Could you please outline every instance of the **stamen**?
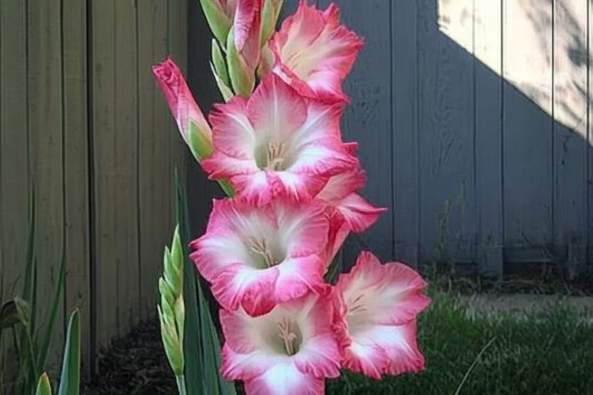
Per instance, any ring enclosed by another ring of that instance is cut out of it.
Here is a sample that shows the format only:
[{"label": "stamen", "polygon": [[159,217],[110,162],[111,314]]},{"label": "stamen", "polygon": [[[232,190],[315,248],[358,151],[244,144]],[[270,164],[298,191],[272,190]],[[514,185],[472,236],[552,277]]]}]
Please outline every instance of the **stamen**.
[{"label": "stamen", "polygon": [[274,258],[272,251],[269,247],[265,239],[249,238],[250,249],[256,254],[262,257],[265,264],[268,268],[273,266],[279,263]]},{"label": "stamen", "polygon": [[364,294],[358,296],[349,304],[348,315],[352,315],[363,312],[368,310],[368,307],[365,302],[364,298]]},{"label": "stamen", "polygon": [[279,336],[283,341],[284,348],[286,352],[289,356],[296,354],[296,347],[295,340],[299,339],[294,330],[292,321],[285,318],[284,317],[278,325],[280,331]]},{"label": "stamen", "polygon": [[266,168],[272,170],[276,171],[281,170],[281,166],[283,165],[285,159],[283,157],[286,152],[286,145],[282,143],[277,143],[269,142],[268,144]]}]

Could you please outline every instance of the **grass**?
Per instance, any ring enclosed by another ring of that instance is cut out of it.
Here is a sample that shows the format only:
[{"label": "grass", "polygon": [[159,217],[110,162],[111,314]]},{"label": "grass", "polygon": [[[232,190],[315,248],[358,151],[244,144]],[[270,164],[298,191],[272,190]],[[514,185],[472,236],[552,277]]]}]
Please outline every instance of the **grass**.
[{"label": "grass", "polygon": [[419,344],[426,358],[426,370],[422,373],[391,377],[378,381],[359,375],[345,373],[340,379],[328,381],[327,394],[360,395],[383,394],[412,395],[454,395],[467,372],[485,346],[493,339],[492,343],[482,354],[460,391],[459,395],[485,394],[490,395],[580,395],[593,394],[593,326],[587,325],[582,319],[582,313],[561,304],[555,305],[543,312],[526,314],[523,320],[503,313],[488,317],[485,313],[467,314],[467,306],[444,294],[435,294],[430,308],[421,315],[419,325]]}]

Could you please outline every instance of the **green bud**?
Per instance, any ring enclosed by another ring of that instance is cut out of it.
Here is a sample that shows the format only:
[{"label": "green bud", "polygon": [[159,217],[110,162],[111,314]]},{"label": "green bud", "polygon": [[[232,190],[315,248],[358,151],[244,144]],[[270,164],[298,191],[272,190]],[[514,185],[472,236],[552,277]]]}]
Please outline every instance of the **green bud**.
[{"label": "green bud", "polygon": [[218,0],[200,0],[201,5],[207,21],[213,34],[219,42],[224,43],[226,42],[227,36],[232,26],[232,20],[225,12]]},{"label": "green bud", "polygon": [[174,325],[171,325],[168,321],[166,312],[159,307],[158,309],[161,331],[161,336],[164,348],[172,370],[176,376],[182,375],[184,366],[182,346],[181,345]]},{"label": "green bud", "polygon": [[218,75],[212,63],[210,63],[210,66],[214,77],[217,83],[220,92],[225,102],[229,102],[232,97],[234,97],[234,93],[232,91]]},{"label": "green bud", "polygon": [[219,45],[217,41],[214,38],[212,41],[212,61],[217,76],[223,81],[225,85],[229,86],[229,78],[225,58]]},{"label": "green bud", "polygon": [[204,133],[197,124],[190,120],[189,123],[189,131],[188,136],[189,138],[188,145],[193,155],[199,163],[204,159],[209,157],[212,153],[213,149],[212,141],[208,138],[207,139],[208,134]]},{"label": "green bud", "polygon": [[40,377],[37,386],[36,391],[36,395],[52,395],[52,390],[50,381],[48,375],[44,372]]},{"label": "green bud", "polygon": [[161,304],[164,305],[169,304],[169,305],[173,304],[175,300],[175,296],[169,284],[161,277],[159,280],[158,287],[159,285],[159,291],[161,295]]},{"label": "green bud", "polygon": [[174,311],[178,333],[178,336],[180,340],[180,344],[183,344],[184,327],[185,319],[185,310],[184,301],[181,295],[175,302],[174,307]]},{"label": "green bud", "polygon": [[228,68],[228,71],[232,87],[235,93],[246,98],[250,96],[255,86],[255,70],[250,70],[245,61],[236,49],[234,42],[234,35],[232,31],[228,35],[226,47]]},{"label": "green bud", "polygon": [[262,48],[269,40],[274,33],[277,21],[283,4],[283,0],[265,0],[262,12],[262,25],[261,44]]}]

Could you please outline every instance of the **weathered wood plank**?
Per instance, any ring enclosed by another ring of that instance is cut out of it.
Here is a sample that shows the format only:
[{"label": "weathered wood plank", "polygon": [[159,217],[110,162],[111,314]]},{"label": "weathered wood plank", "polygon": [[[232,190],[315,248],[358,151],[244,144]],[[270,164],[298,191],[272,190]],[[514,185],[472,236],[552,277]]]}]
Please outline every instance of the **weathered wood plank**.
[{"label": "weathered wood plank", "polygon": [[139,116],[138,120],[139,130],[139,207],[140,257],[140,282],[143,317],[154,316],[156,312],[157,282],[162,269],[162,260],[163,248],[170,238],[169,225],[164,219],[168,212],[168,205],[165,199],[172,191],[168,170],[169,155],[167,141],[167,124],[168,110],[161,93],[157,88],[151,70],[152,65],[164,59],[167,54],[167,8],[165,3],[157,0],[138,2],[138,35],[139,39],[138,64]]},{"label": "weathered wood plank", "polygon": [[91,318],[90,300],[89,239],[89,205],[88,130],[87,95],[89,82],[87,78],[87,46],[86,3],[78,0],[63,0],[63,56],[64,78],[63,83],[64,105],[64,139],[65,227],[67,258],[66,298],[65,311],[66,317],[77,307],[81,312],[82,356],[84,375],[89,376],[92,364],[89,364],[91,352]]},{"label": "weathered wood plank", "polygon": [[[365,39],[365,45],[344,85],[344,90],[351,98],[351,104],[346,108],[342,121],[342,130],[345,141],[355,141],[359,143],[358,155],[367,174],[367,187],[360,193],[374,205],[388,208],[391,212],[393,201],[392,187],[393,173],[391,163],[393,142],[392,138],[391,71],[391,36],[390,31],[391,15],[390,2],[379,0],[370,0],[363,3],[359,2],[342,1],[337,3],[340,7],[342,16],[341,23]],[[346,267],[352,265],[360,249],[371,249],[381,260],[391,260],[393,256],[393,216],[389,213],[384,213],[373,227],[362,234],[350,238],[351,242],[344,247],[344,258]],[[318,2],[321,9],[327,8],[330,0],[323,0]]]},{"label": "weathered wood plank", "polygon": [[587,110],[588,106],[587,87],[588,60],[587,43],[587,0],[567,0],[554,3],[553,43],[554,47],[553,70],[553,109],[554,121],[553,128],[554,202],[554,238],[556,261],[565,265],[569,275],[574,275],[577,267],[585,264],[588,225],[587,220]]},{"label": "weathered wood plank", "polygon": [[[36,244],[39,266],[39,294],[47,304],[39,304],[39,322],[47,322],[50,300],[57,283],[57,277],[64,234],[64,180],[63,111],[61,21],[61,0],[50,0],[42,2],[28,2],[28,115],[31,176],[37,199],[37,214]],[[49,360],[58,368],[62,351],[64,330],[63,297],[56,318],[56,323]]]},{"label": "weathered wood plank", "polygon": [[514,261],[521,259],[520,255],[527,252],[530,260],[548,260],[548,245],[553,239],[553,173],[552,151],[553,147],[552,128],[552,66],[551,62],[552,50],[552,2],[548,0],[542,1],[504,0],[503,19],[503,76],[507,83],[503,86],[504,196],[504,208],[505,260]]},{"label": "weathered wood plank", "polygon": [[[26,19],[26,4],[22,2],[1,2],[0,7],[0,88],[0,151],[0,283],[0,301],[5,301],[16,293],[20,294],[22,289],[22,281],[16,281],[23,277],[26,258],[27,220],[27,201],[30,183],[28,157],[27,100],[27,79],[26,44],[27,40]],[[6,367],[14,362],[8,347],[13,347],[10,340],[6,335],[0,345],[0,365]]]},{"label": "weathered wood plank", "polygon": [[477,256],[480,273],[489,277],[501,277],[503,273],[503,217],[502,174],[502,57],[502,0],[483,2],[475,2],[474,15],[474,52],[475,94],[476,172],[476,203],[479,234]]},{"label": "weathered wood plank", "polygon": [[587,104],[588,102],[587,111],[587,174],[587,222],[588,226],[587,249],[587,262],[589,265],[593,264],[593,103],[591,99],[591,94],[593,91],[593,64],[591,60],[591,55],[593,39],[593,5],[588,1],[587,6],[588,23],[587,30],[587,53],[589,54],[587,59],[588,73],[588,77],[586,90]]},{"label": "weathered wood plank", "polygon": [[472,54],[472,1],[441,2],[438,6],[433,0],[424,0],[419,3],[420,12],[418,41],[420,46],[419,57],[419,67],[420,121],[419,125],[420,141],[420,232],[423,236],[421,251],[423,260],[450,263],[475,260],[476,228],[474,147],[473,79],[472,74],[474,60]]},{"label": "weathered wood plank", "polygon": [[[119,193],[117,189],[125,175],[116,168],[117,163],[114,150],[124,149],[117,146],[117,133],[115,121],[116,92],[115,87],[116,82],[115,57],[114,50],[116,46],[115,23],[115,0],[109,0],[98,2],[92,2],[92,32],[93,64],[92,76],[93,86],[93,113],[94,185],[95,216],[96,220],[95,229],[96,274],[97,338],[97,346],[107,345],[118,333],[118,289],[117,276],[118,260],[122,258],[118,249],[119,245],[117,238],[121,236],[116,226],[117,216],[122,215],[116,207]],[[133,261],[124,263],[133,265]]]},{"label": "weathered wood plank", "polygon": [[418,265],[418,251],[420,239],[419,226],[419,210],[418,115],[418,77],[417,19],[419,10],[416,1],[411,0],[392,3],[391,9],[392,41],[392,55],[391,59],[392,75],[392,131],[393,146],[392,150],[393,176],[393,200],[392,209],[394,236],[394,258],[414,266]]},{"label": "weathered wood plank", "polygon": [[[109,151],[111,164],[109,171],[113,179],[114,194],[110,196],[112,203],[106,214],[114,215],[113,230],[116,253],[117,272],[112,273],[112,280],[116,275],[117,296],[118,334],[122,336],[127,334],[131,328],[139,322],[139,307],[138,303],[139,237],[137,231],[138,212],[137,207],[138,200],[137,195],[137,151],[138,127],[136,114],[137,106],[137,80],[135,74],[137,55],[137,42],[135,16],[136,12],[135,1],[116,1],[114,5],[115,43],[114,53],[115,69],[114,93],[115,97],[114,118],[115,125],[112,136],[106,135],[101,138],[106,142],[105,149]],[[103,293],[106,289],[101,287]]]}]

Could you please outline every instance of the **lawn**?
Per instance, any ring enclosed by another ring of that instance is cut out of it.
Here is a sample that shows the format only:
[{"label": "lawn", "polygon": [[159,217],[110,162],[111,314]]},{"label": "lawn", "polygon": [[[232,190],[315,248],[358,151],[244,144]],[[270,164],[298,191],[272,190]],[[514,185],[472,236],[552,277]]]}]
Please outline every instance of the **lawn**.
[{"label": "lawn", "polygon": [[452,297],[441,294],[435,294],[431,308],[421,315],[419,327],[419,343],[425,355],[427,368],[422,374],[386,378],[379,382],[358,375],[347,374],[337,381],[328,382],[327,394],[352,395],[389,394],[406,395],[453,395],[483,348],[493,339],[491,345],[484,350],[458,394],[519,395],[546,395],[593,394],[593,326],[585,324],[582,313],[558,303],[544,312],[527,314],[520,319],[510,313],[496,314],[495,318],[489,317],[483,312],[467,315],[468,307]]}]

